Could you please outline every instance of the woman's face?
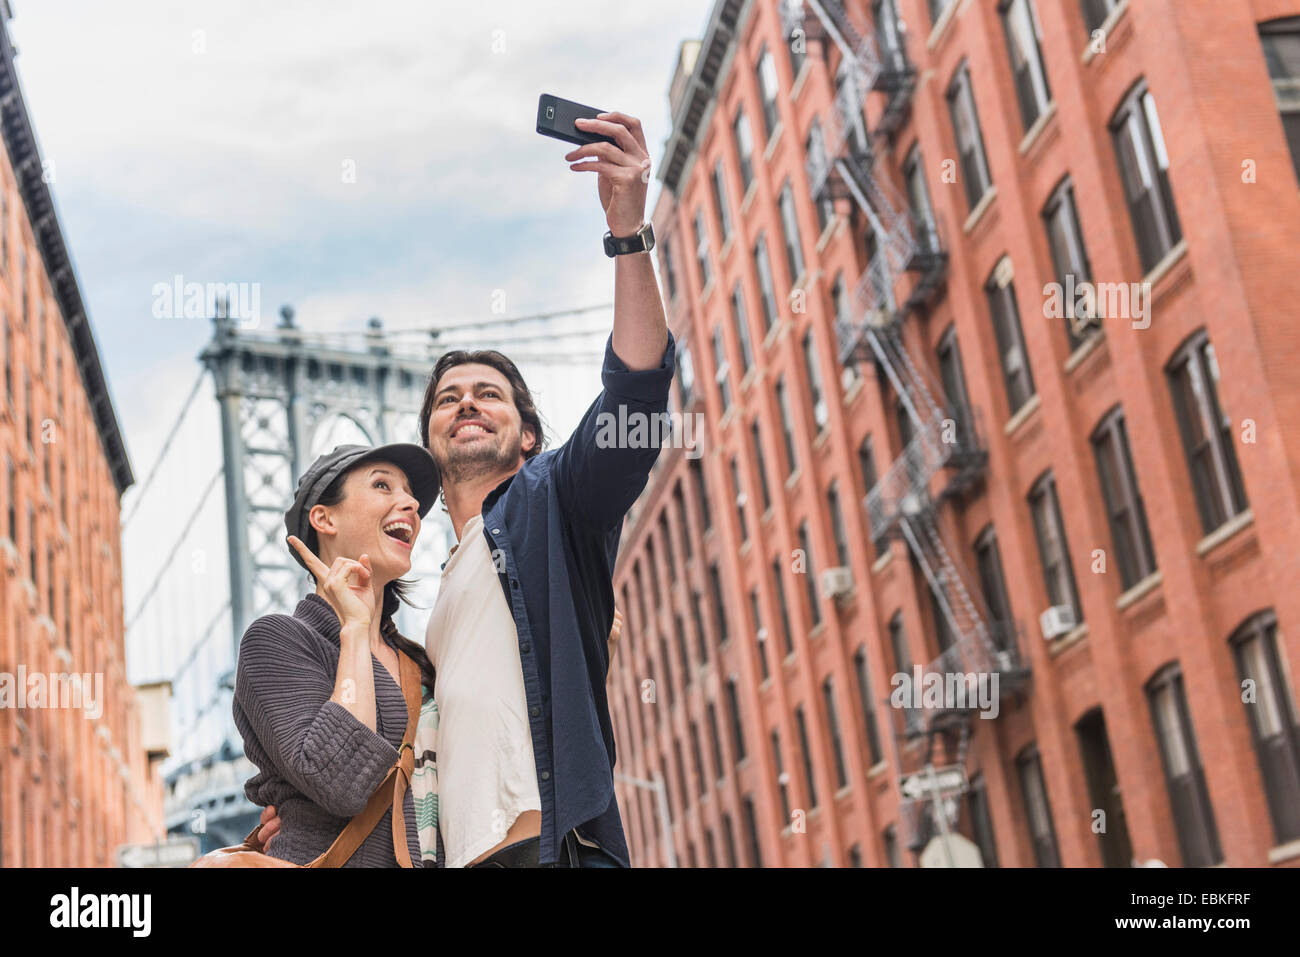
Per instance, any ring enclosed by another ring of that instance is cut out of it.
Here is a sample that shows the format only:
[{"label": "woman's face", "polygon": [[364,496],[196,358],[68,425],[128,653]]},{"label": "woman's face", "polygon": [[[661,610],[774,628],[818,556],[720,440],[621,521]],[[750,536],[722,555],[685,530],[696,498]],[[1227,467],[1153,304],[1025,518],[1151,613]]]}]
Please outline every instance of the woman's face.
[{"label": "woman's face", "polygon": [[374,577],[381,585],[407,574],[411,567],[411,550],[420,529],[419,502],[412,494],[405,473],[394,464],[372,460],[352,469],[344,480],[342,501],[332,506],[315,506],[312,510],[312,524],[317,529],[321,559],[328,565],[339,555],[357,560],[362,553],[368,555]]}]

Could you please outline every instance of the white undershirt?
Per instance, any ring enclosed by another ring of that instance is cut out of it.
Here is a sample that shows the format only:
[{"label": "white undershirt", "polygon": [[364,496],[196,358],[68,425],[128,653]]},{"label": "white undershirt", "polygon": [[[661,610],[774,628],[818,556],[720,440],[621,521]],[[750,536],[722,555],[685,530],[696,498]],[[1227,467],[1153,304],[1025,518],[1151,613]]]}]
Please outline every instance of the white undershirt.
[{"label": "white undershirt", "polygon": [[541,809],[516,627],[491,558],[481,515],[475,515],[467,524],[442,573],[440,589],[426,632],[426,649],[437,672],[435,698],[439,713],[438,775],[439,821],[448,867],[462,867],[502,841],[521,812]]}]

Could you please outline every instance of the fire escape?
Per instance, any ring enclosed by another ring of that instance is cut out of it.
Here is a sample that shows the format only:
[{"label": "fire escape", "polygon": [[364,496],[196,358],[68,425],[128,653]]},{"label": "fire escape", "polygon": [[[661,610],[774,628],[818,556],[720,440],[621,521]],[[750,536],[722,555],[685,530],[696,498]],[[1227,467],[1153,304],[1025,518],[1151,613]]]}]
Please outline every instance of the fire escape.
[{"label": "fire escape", "polygon": [[[832,44],[842,52],[834,106],[822,120],[823,144],[814,135],[806,166],[814,199],[850,197],[871,227],[867,265],[852,296],[852,318],[835,320],[841,358],[846,364],[872,360],[898,396],[904,448],[866,496],[872,538],[902,537],[932,593],[942,654],[921,668],[922,682],[960,674],[997,674],[1000,697],[1018,689],[1027,677],[1013,623],[992,622],[974,580],[946,545],[937,520],[941,503],[960,498],[983,477],[988,458],[970,410],[950,408],[945,393],[933,387],[924,356],[914,360],[903,340],[903,326],[909,315],[926,310],[943,292],[948,262],[937,219],[928,209],[908,205],[891,185],[885,167],[876,163],[874,144],[889,140],[907,118],[916,72],[908,62],[897,23],[857,24],[840,0],[808,0],[795,2],[781,4],[787,36],[797,27],[820,37],[829,66]],[[900,837],[904,845],[918,851],[937,833],[947,833],[961,788],[937,794],[935,767],[943,766],[950,781],[958,768],[964,788],[966,755],[977,703],[969,698],[957,706],[890,708],[900,799]],[[868,133],[863,117],[870,93],[880,94],[877,120]]]}]

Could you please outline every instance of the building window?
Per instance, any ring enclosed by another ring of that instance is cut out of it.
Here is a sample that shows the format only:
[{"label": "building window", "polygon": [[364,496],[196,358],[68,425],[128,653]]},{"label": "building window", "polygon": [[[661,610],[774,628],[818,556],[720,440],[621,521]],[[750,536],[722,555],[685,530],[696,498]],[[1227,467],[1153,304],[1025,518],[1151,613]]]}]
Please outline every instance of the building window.
[{"label": "building window", "polygon": [[695,720],[690,720],[688,725],[690,740],[692,747],[693,765],[698,780],[700,797],[706,796],[708,789],[708,785],[703,765],[702,754],[699,742],[698,729]]},{"label": "building window", "polygon": [[709,726],[710,736],[711,755],[716,778],[719,782],[725,777],[720,737],[716,714],[716,709],[713,701],[708,701],[706,709],[706,714]]},{"label": "building window", "polygon": [[696,213],[693,226],[695,235],[697,263],[699,269],[701,290],[710,286],[711,278],[708,237],[704,219],[703,209],[699,208]]},{"label": "building window", "polygon": [[750,844],[750,858],[751,866],[760,868],[763,866],[755,806],[752,796],[746,795],[743,800],[747,831]]},{"label": "building window", "polygon": [[720,158],[715,164],[713,175],[713,190],[716,214],[720,226],[722,238],[725,244],[731,233],[731,221],[726,191],[726,183],[723,163]]},{"label": "building window", "polygon": [[[659,648],[664,685],[666,695],[665,704],[676,697],[673,684],[672,667],[666,640],[661,633],[659,640]],[[678,633],[680,634],[680,624]]]},{"label": "building window", "polygon": [[789,825],[791,818],[791,809],[789,801],[788,785],[789,775],[784,769],[778,732],[774,729],[770,734],[770,738],[783,813],[783,828]]},{"label": "building window", "polygon": [[1169,161],[1154,101],[1144,83],[1139,83],[1117,110],[1110,126],[1143,271],[1148,272],[1183,238],[1169,179]]},{"label": "building window", "polygon": [[1036,745],[1031,744],[1016,758],[1016,763],[1026,810],[1026,816],[1037,865],[1041,867],[1057,867],[1061,865],[1052,816],[1039,756]]},{"label": "building window", "polygon": [[777,305],[766,241],[765,233],[760,233],[754,247],[753,253],[759,284],[765,332],[770,332],[777,318]]},{"label": "building window", "polygon": [[1041,32],[1033,3],[1029,0],[1003,0],[1000,10],[1024,130],[1028,131],[1046,110],[1052,99],[1041,51]]},{"label": "building window", "polygon": [[927,252],[937,252],[939,247],[938,237],[935,219],[924,174],[923,162],[919,146],[914,146],[907,155],[903,167],[903,173],[913,228],[918,247]]},{"label": "building window", "polygon": [[999,866],[985,783],[982,775],[976,775],[971,782],[967,797],[967,801],[973,833],[982,858],[983,866],[987,868],[995,868]]},{"label": "building window", "polygon": [[[858,458],[863,480],[864,493],[868,493],[878,484],[878,477],[874,461],[874,450],[871,436],[866,436],[859,448]],[[871,529],[873,544],[877,557],[882,555],[888,550],[888,540],[883,529],[879,529]]]},{"label": "building window", "polygon": [[791,286],[795,286],[804,275],[805,265],[791,186],[788,178],[782,188],[779,199],[780,213]]},{"label": "building window", "polygon": [[1020,310],[1016,305],[1016,293],[1008,270],[1002,265],[1008,260],[1002,259],[984,285],[984,295],[988,298],[989,310],[993,317],[993,332],[998,344],[998,357],[1002,365],[1002,380],[1007,390],[1007,405],[1012,416],[1034,395],[1034,376],[1029,370],[1029,355],[1025,350],[1025,337],[1020,327]]},{"label": "building window", "polygon": [[738,111],[733,124],[733,137],[736,145],[738,165],[741,175],[742,194],[747,194],[753,179],[753,142],[750,125],[746,115],[742,109]]},{"label": "building window", "polygon": [[714,328],[712,340],[712,347],[715,366],[715,382],[719,391],[722,412],[725,414],[731,406],[731,396],[728,377],[729,367],[722,335],[722,330],[720,325]]},{"label": "building window", "polygon": [[821,624],[821,611],[818,598],[815,565],[807,521],[800,522],[798,533],[800,546],[803,553],[805,562],[804,575],[813,628]]},{"label": "building window", "polygon": [[802,704],[795,708],[795,716],[800,742],[803,768],[809,800],[809,809],[816,808],[818,804],[818,798],[815,783],[811,752],[808,738],[805,713]]},{"label": "building window", "polygon": [[747,317],[741,285],[738,281],[734,286],[731,298],[732,315],[734,321],[741,350],[742,364],[742,377],[752,368],[754,359]]},{"label": "building window", "polygon": [[673,743],[675,763],[679,787],[680,807],[680,816],[685,816],[689,801],[684,762],[682,758],[680,738],[675,737]]},{"label": "building window", "polygon": [[[851,312],[851,307],[845,287],[843,272],[841,270],[836,276],[831,288],[832,309],[837,343],[839,338],[852,330],[855,324]],[[843,391],[847,394],[861,376],[858,362],[850,356],[843,360],[843,370],[840,377]]]},{"label": "building window", "polygon": [[1119,4],[1122,0],[1081,0],[1084,22],[1089,34],[1101,28],[1109,15]]},{"label": "building window", "polygon": [[769,50],[764,46],[758,58],[757,71],[758,89],[760,94],[763,120],[764,124],[763,139],[766,143],[773,135],[779,123],[777,100],[779,90],[777,74],[774,61]]},{"label": "building window", "polygon": [[1255,701],[1245,706],[1270,814],[1273,820],[1273,834],[1278,845],[1300,839],[1300,715],[1297,711],[1291,670],[1287,663],[1285,647],[1277,640],[1277,618],[1270,610],[1255,615],[1237,630],[1231,641],[1242,683],[1249,681],[1255,689]]},{"label": "building window", "polygon": [[16,526],[17,522],[16,515],[16,493],[15,468],[12,459],[6,455],[6,496],[7,518],[7,538],[12,544],[17,542]]},{"label": "building window", "polygon": [[728,639],[728,630],[725,606],[718,565],[714,563],[709,566],[709,576],[712,600],[714,609],[717,639],[720,644],[725,644]]},{"label": "building window", "polygon": [[990,523],[976,539],[974,548],[982,596],[990,617],[988,624],[990,635],[998,649],[1005,650],[1015,645],[1015,627],[1007,594],[1000,552],[994,527]]},{"label": "building window", "polygon": [[854,658],[855,672],[872,767],[883,759],[878,725],[871,688],[870,675],[865,648],[860,647],[855,653]]},{"label": "building window", "polygon": [[1157,569],[1142,501],[1133,467],[1122,408],[1117,407],[1104,418],[1091,437],[1123,586],[1127,590]]},{"label": "building window", "polygon": [[957,339],[955,325],[949,327],[940,340],[937,352],[941,378],[948,409],[951,413],[954,421],[958,448],[967,451],[973,451],[977,445],[973,431],[972,418]]},{"label": "building window", "polygon": [[1186,701],[1181,671],[1176,662],[1161,669],[1148,685],[1147,693],[1161,754],[1170,801],[1184,865],[1188,867],[1210,866],[1223,860],[1217,829]]},{"label": "building window", "polygon": [[787,476],[792,475],[798,470],[798,461],[795,449],[792,421],[787,392],[783,377],[777,380],[775,389],[781,420],[785,451],[787,456]]},{"label": "building window", "polygon": [[1283,123],[1284,133],[1290,150],[1297,179],[1300,180],[1300,15],[1261,24],[1259,28],[1267,66]]},{"label": "building window", "polygon": [[728,680],[727,685],[728,704],[732,738],[737,762],[744,760],[746,756],[746,750],[739,701],[737,680],[733,677]]},{"label": "building window", "polygon": [[762,680],[766,681],[770,675],[767,653],[767,640],[768,634],[767,630],[762,624],[762,616],[757,589],[751,589],[750,596],[751,613],[754,621],[756,638],[758,648]]},{"label": "building window", "polygon": [[860,846],[855,843],[850,847],[848,852],[849,864],[850,868],[860,868],[864,867]]},{"label": "building window", "polygon": [[[674,614],[675,632],[684,686],[689,688],[692,683],[692,670],[689,658],[686,629],[680,614]],[[700,646],[704,648],[702,629],[698,609],[698,596],[693,592],[695,619]]]},{"label": "building window", "polygon": [[[814,117],[810,126],[810,130],[805,142],[805,155],[809,157],[810,169],[825,170],[829,162],[826,149],[824,136],[819,119]],[[818,219],[818,235],[823,234],[834,216],[835,206],[830,190],[823,185],[814,198]]]},{"label": "building window", "polygon": [[[699,656],[699,662],[701,666],[708,663],[708,644],[701,607],[702,598],[699,592],[691,590],[691,609],[697,640],[697,645]],[[685,651],[683,647],[684,664],[685,662]]]},{"label": "building window", "polygon": [[1220,405],[1218,391],[1220,372],[1215,353],[1203,329],[1192,336],[1177,352],[1166,369],[1203,530],[1207,534],[1245,510],[1248,504],[1236,456],[1231,421]]},{"label": "building window", "polygon": [[833,531],[837,562],[840,567],[849,568],[850,564],[847,538],[837,482],[833,480],[828,490],[828,509]]},{"label": "building window", "polygon": [[[903,867],[895,824],[890,824],[884,831],[882,835],[886,859],[890,868],[899,868]],[[932,4],[937,0],[931,0]]]},{"label": "building window", "polygon": [[661,262],[668,289],[668,297],[670,302],[676,299],[677,291],[677,282],[672,253],[673,236],[666,236],[661,243]]},{"label": "building window", "polygon": [[757,469],[760,481],[760,489],[762,497],[763,509],[765,513],[771,506],[770,490],[768,483],[759,427],[757,418],[750,425],[751,438],[755,453]]},{"label": "building window", "polygon": [[[1091,281],[1091,269],[1084,243],[1070,178],[1066,177],[1053,191],[1042,212],[1056,278],[1064,297],[1067,290],[1079,289],[1082,283]],[[1082,314],[1086,307],[1086,301],[1065,302],[1063,298],[1067,336],[1072,352],[1085,340],[1077,329],[1080,320],[1092,317]]]},{"label": "building window", "polygon": [[731,475],[734,491],[734,497],[741,540],[743,542],[747,541],[749,537],[745,509],[746,499],[741,480],[737,457],[733,456],[730,462]]},{"label": "building window", "polygon": [[[889,623],[888,627],[891,649],[894,657],[895,673],[911,677],[914,672],[901,612],[895,612]],[[923,724],[921,709],[905,704],[903,710],[905,728],[909,735],[920,730]]]},{"label": "building window", "polygon": [[792,637],[789,620],[788,606],[781,569],[781,563],[779,559],[774,561],[772,567],[778,599],[782,625],[785,652],[787,656],[792,655],[794,651],[792,641]]},{"label": "building window", "polygon": [[694,375],[693,364],[688,342],[682,341],[676,351],[676,368],[674,377],[678,384],[681,406],[682,410],[689,409],[694,399],[693,387],[694,383]]},{"label": "building window", "polygon": [[[711,511],[702,466],[699,459],[691,459],[689,467],[694,481],[703,529],[707,532],[711,527]],[[655,591],[659,593],[656,586]]]},{"label": "building window", "polygon": [[868,91],[859,87],[857,71],[851,68],[848,61],[842,59],[835,78],[835,96],[831,107],[834,111],[832,122],[838,122],[850,155],[868,159],[871,154],[863,112],[863,105]]},{"label": "building window", "polygon": [[947,91],[947,100],[959,153],[963,184],[970,209],[974,210],[987,190],[992,184],[967,65],[963,62],[957,71]]},{"label": "building window", "polygon": [[786,38],[786,44],[789,52],[791,68],[791,76],[796,79],[799,77],[806,59],[806,33],[801,25],[790,32]]},{"label": "building window", "polygon": [[1075,622],[1080,624],[1083,620],[1067,541],[1053,475],[1049,471],[1035,483],[1028,497],[1049,603],[1053,606],[1067,606],[1072,610]]},{"label": "building window", "polygon": [[728,856],[728,866],[732,868],[739,867],[735,837],[733,831],[733,826],[732,819],[729,813],[724,813],[722,817],[723,823],[724,840]]},{"label": "building window", "polygon": [[844,789],[848,784],[848,776],[844,758],[842,738],[839,725],[832,678],[828,676],[822,683],[823,701],[826,712],[827,725],[830,732],[832,750],[836,769],[837,789]]},{"label": "building window", "polygon": [[685,554],[688,560],[693,557],[693,548],[691,527],[688,521],[682,485],[680,481],[675,484],[673,495]]},{"label": "building window", "polygon": [[829,424],[829,413],[811,329],[809,329],[802,338],[802,350],[809,387],[810,401],[816,427],[819,433]]},{"label": "building window", "polygon": [[901,22],[896,6],[895,0],[872,0],[872,22],[875,28],[876,46],[885,72],[901,72],[906,66],[906,58],[902,42],[900,26]]}]

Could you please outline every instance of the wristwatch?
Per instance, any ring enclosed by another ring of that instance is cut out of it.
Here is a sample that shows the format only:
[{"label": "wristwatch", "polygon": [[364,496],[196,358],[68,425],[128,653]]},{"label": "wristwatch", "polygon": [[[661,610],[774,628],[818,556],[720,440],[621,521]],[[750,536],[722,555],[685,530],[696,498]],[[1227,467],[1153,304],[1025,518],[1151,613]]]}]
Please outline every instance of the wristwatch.
[{"label": "wristwatch", "polygon": [[648,251],[654,248],[655,240],[652,224],[645,221],[635,233],[627,237],[614,237],[610,231],[606,232],[603,242],[606,255],[612,258],[619,255]]}]

